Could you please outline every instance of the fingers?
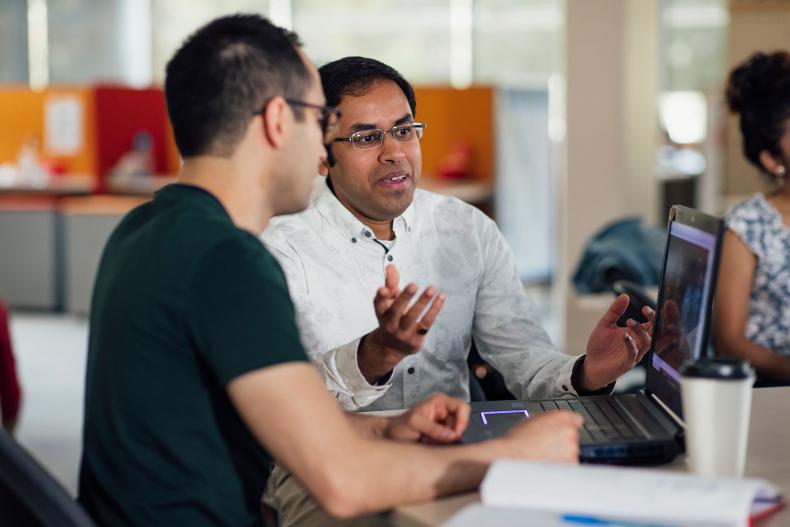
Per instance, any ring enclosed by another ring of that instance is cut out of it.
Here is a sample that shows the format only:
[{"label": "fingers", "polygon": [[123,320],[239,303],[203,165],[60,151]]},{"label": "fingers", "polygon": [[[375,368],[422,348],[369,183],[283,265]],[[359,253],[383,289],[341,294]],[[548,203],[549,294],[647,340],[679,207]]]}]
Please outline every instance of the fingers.
[{"label": "fingers", "polygon": [[627,331],[623,333],[623,337],[626,345],[634,359],[634,361],[639,354],[639,349],[633,337]]},{"label": "fingers", "polygon": [[410,427],[421,435],[430,440],[444,443],[456,441],[460,435],[451,427],[439,422],[433,420],[421,414],[414,414],[411,418],[409,422]]},{"label": "fingers", "polygon": [[469,423],[470,407],[465,401],[442,394],[436,394],[427,399],[412,411],[413,415],[409,425],[431,440],[442,442],[457,441]]},{"label": "fingers", "polygon": [[393,291],[397,291],[398,287],[399,279],[399,273],[395,265],[391,264],[386,266],[385,275],[385,287]]},{"label": "fingers", "polygon": [[442,402],[448,413],[447,424],[453,428],[458,438],[465,431],[468,425],[470,416],[471,409],[469,404],[459,399],[451,397],[446,395],[442,395]]},{"label": "fingers", "polygon": [[428,328],[432,326],[443,306],[445,301],[445,294],[440,293],[435,299],[420,321],[420,324]]},{"label": "fingers", "polygon": [[436,294],[436,290],[431,286],[429,286],[412,306],[400,320],[400,329],[405,330],[416,324],[418,318],[422,313]]},{"label": "fingers", "polygon": [[[407,286],[387,308],[387,298],[381,289],[374,300],[374,304],[380,319],[389,331],[399,331],[409,332],[416,331],[420,315],[425,312],[418,324],[429,330],[444,304],[445,296],[441,293],[437,295],[436,289],[430,286],[425,290],[411,307],[407,307],[417,291],[417,285],[412,283]],[[424,335],[427,331],[419,335]],[[429,306],[426,312],[426,306]]]},{"label": "fingers", "polygon": [[373,303],[376,314],[379,319],[379,321],[390,308],[397,297],[397,293],[392,291],[386,287],[378,289],[375,297]]},{"label": "fingers", "polygon": [[650,347],[651,337],[646,324],[640,324],[630,318],[626,323],[631,332],[631,335],[636,342],[636,346],[640,352],[644,352]]},{"label": "fingers", "polygon": [[418,290],[416,284],[410,283],[406,287],[397,297],[385,314],[386,317],[392,325],[391,330],[397,329],[399,319],[403,314],[411,300]]},{"label": "fingers", "polygon": [[579,449],[579,429],[583,421],[582,416],[568,411],[552,411],[529,419],[524,424],[514,428],[508,435],[515,438],[520,438],[526,441],[520,455],[529,459],[554,462],[578,463]]},{"label": "fingers", "polygon": [[614,326],[620,317],[626,310],[630,301],[628,295],[624,294],[621,294],[613,301],[608,310],[599,321],[599,325]]},{"label": "fingers", "polygon": [[540,426],[569,426],[576,429],[580,428],[583,423],[583,417],[577,413],[565,410],[557,410],[544,413],[530,419],[536,423],[543,421],[545,424]]}]

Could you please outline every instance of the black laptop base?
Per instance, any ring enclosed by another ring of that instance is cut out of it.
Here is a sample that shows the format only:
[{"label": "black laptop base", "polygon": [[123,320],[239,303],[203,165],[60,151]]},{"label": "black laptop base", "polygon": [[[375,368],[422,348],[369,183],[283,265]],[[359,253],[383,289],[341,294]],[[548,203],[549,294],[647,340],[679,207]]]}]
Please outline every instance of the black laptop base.
[{"label": "black laptop base", "polygon": [[670,462],[683,451],[682,429],[668,417],[644,393],[607,396],[517,401],[490,401],[472,404],[472,411],[469,425],[461,440],[466,444],[502,436],[513,426],[527,417],[554,410],[567,410],[582,414],[585,421],[580,433],[580,462],[587,463],[627,465],[654,465]]}]

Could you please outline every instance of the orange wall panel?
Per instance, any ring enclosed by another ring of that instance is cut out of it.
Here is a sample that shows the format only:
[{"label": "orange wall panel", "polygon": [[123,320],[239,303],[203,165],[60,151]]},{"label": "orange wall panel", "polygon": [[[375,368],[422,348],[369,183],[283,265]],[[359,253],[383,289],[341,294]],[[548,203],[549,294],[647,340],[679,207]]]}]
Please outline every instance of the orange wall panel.
[{"label": "orange wall panel", "polygon": [[[0,87],[0,114],[2,121],[0,128],[0,163],[16,163],[19,152],[23,144],[33,136],[39,140],[41,157],[45,160],[57,163],[65,167],[66,175],[75,174],[92,177],[96,177],[96,154],[95,117],[92,91],[88,88],[72,88],[62,87],[52,88],[42,91],[32,91],[25,87]],[[73,154],[65,155],[49,151],[45,137],[45,114],[47,101],[60,96],[74,97],[81,108],[81,115],[79,147]]]},{"label": "orange wall panel", "polygon": [[0,129],[0,163],[10,162],[15,163],[20,149],[28,137],[35,136],[42,140],[44,127],[43,110],[44,92],[34,92],[26,88],[0,88],[0,113],[2,125]]},{"label": "orange wall panel", "polygon": [[417,101],[416,121],[425,122],[428,126],[421,144],[423,157],[423,173],[425,177],[435,180],[438,166],[457,142],[463,141],[472,147],[472,162],[471,179],[480,182],[490,182],[494,176],[494,151],[493,146],[494,124],[494,91],[491,87],[481,86],[461,90],[445,87],[414,87]]}]

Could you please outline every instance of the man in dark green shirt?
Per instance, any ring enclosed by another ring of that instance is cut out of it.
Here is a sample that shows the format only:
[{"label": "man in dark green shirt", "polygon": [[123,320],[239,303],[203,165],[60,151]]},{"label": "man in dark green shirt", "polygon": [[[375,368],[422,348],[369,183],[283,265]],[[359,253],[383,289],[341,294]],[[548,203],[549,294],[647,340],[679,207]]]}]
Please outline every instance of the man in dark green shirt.
[{"label": "man in dark green shirt", "polygon": [[489,463],[498,456],[573,461],[577,455],[579,417],[560,413],[534,419],[502,439],[485,444],[439,448],[410,444],[424,436],[439,442],[456,442],[467,423],[469,409],[462,401],[436,395],[400,418],[388,419],[343,414],[302,350],[284,277],[277,264],[256,238],[273,215],[296,212],[306,207],[312,179],[327,154],[322,142],[338,115],[326,106],[316,69],[299,51],[296,36],[255,15],[220,18],[192,35],[168,64],[165,91],[176,142],[184,160],[178,181],[126,216],[107,242],[96,280],[91,312],[80,500],[100,525],[255,525],[272,453],[331,515],[345,517],[476,487]]}]

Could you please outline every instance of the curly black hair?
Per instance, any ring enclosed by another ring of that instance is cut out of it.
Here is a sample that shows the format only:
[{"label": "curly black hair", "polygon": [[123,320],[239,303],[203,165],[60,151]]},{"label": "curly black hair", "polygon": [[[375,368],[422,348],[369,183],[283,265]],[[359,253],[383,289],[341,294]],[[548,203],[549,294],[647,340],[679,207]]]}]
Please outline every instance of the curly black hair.
[{"label": "curly black hair", "polygon": [[771,176],[759,160],[760,153],[765,150],[777,158],[782,158],[779,142],[785,131],[790,114],[790,54],[786,51],[777,51],[773,53],[755,53],[731,72],[726,92],[726,98],[730,110],[740,115],[740,128],[743,140],[743,151],[746,158],[762,172]]}]

